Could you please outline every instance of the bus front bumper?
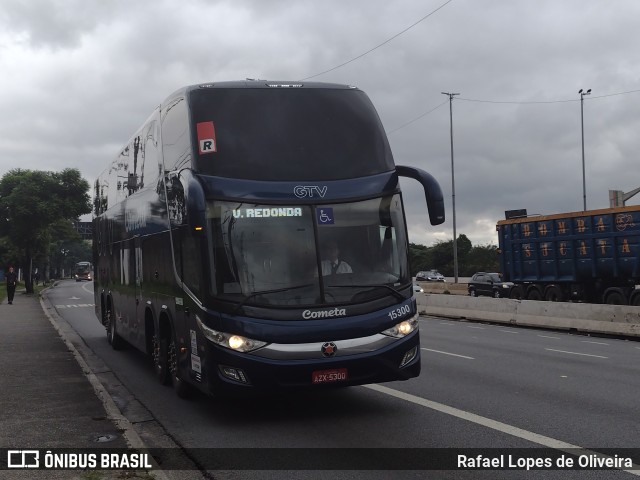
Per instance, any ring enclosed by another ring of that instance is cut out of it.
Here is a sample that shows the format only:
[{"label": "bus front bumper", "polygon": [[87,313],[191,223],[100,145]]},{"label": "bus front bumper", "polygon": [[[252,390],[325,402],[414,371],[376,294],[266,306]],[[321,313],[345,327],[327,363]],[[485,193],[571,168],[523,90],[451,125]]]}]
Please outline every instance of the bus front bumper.
[{"label": "bus front bumper", "polygon": [[355,341],[329,342],[301,345],[293,345],[288,348],[275,348],[260,350],[248,353],[240,353],[208,343],[200,368],[202,372],[201,379],[209,385],[201,385],[211,393],[217,393],[221,390],[266,390],[320,388],[331,388],[410,379],[419,375],[421,369],[419,332],[416,330],[405,337],[397,339],[379,338],[375,343],[376,349],[369,349]]}]

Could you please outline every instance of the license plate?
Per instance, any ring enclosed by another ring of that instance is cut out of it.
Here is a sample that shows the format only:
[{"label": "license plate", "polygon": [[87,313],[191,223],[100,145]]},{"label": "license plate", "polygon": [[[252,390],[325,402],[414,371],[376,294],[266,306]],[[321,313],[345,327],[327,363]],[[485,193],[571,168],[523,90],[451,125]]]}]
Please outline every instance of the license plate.
[{"label": "license plate", "polygon": [[341,369],[321,370],[312,372],[312,383],[315,384],[325,383],[329,383],[347,380],[348,376],[348,372],[346,368],[339,368]]}]

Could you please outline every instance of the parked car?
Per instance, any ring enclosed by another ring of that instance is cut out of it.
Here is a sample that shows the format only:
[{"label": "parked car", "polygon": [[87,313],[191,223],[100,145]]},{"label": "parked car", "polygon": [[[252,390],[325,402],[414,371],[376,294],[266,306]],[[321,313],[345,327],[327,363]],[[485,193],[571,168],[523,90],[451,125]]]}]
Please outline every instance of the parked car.
[{"label": "parked car", "polygon": [[424,293],[424,289],[420,286],[414,283],[413,286],[413,292],[416,293]]},{"label": "parked car", "polygon": [[468,283],[468,291],[470,296],[477,296],[481,295],[492,296],[496,298],[507,297],[508,299],[511,288],[515,285],[511,282],[503,282],[499,273],[476,272],[472,277]]},{"label": "parked car", "polygon": [[436,270],[431,270],[427,271],[421,271],[416,274],[416,281],[427,281],[446,282],[445,277]]}]

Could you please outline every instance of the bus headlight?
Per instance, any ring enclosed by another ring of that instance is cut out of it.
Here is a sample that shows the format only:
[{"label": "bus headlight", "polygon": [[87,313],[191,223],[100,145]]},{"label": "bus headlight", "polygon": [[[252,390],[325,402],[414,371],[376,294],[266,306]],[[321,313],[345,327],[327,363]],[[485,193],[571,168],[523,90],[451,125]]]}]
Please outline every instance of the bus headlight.
[{"label": "bus headlight", "polygon": [[400,322],[393,327],[386,330],[382,332],[382,334],[393,337],[397,338],[401,338],[408,335],[414,331],[418,328],[418,313],[412,317],[404,320]]},{"label": "bus headlight", "polygon": [[205,337],[210,341],[218,345],[235,351],[244,352],[249,352],[257,349],[267,344],[267,343],[234,334],[230,334],[212,329],[204,324],[196,314],[196,320],[199,327]]}]

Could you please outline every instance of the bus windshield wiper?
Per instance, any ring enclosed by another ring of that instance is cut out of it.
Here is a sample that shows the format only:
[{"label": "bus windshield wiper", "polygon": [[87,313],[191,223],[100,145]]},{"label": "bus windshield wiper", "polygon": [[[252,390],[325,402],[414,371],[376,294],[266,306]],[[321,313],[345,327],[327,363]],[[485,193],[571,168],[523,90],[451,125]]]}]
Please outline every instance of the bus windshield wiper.
[{"label": "bus windshield wiper", "polygon": [[395,297],[401,300],[406,300],[406,298],[397,290],[388,285],[382,284],[369,284],[365,285],[351,284],[349,285],[326,285],[325,288],[367,288],[371,289],[376,288],[385,288],[391,291]]},{"label": "bus windshield wiper", "polygon": [[315,285],[315,283],[310,283],[306,284],[287,287],[283,287],[283,288],[252,292],[251,294],[245,296],[238,304],[232,313],[234,316],[242,306],[243,307],[248,300],[256,296],[266,294],[277,293],[311,287]]}]

